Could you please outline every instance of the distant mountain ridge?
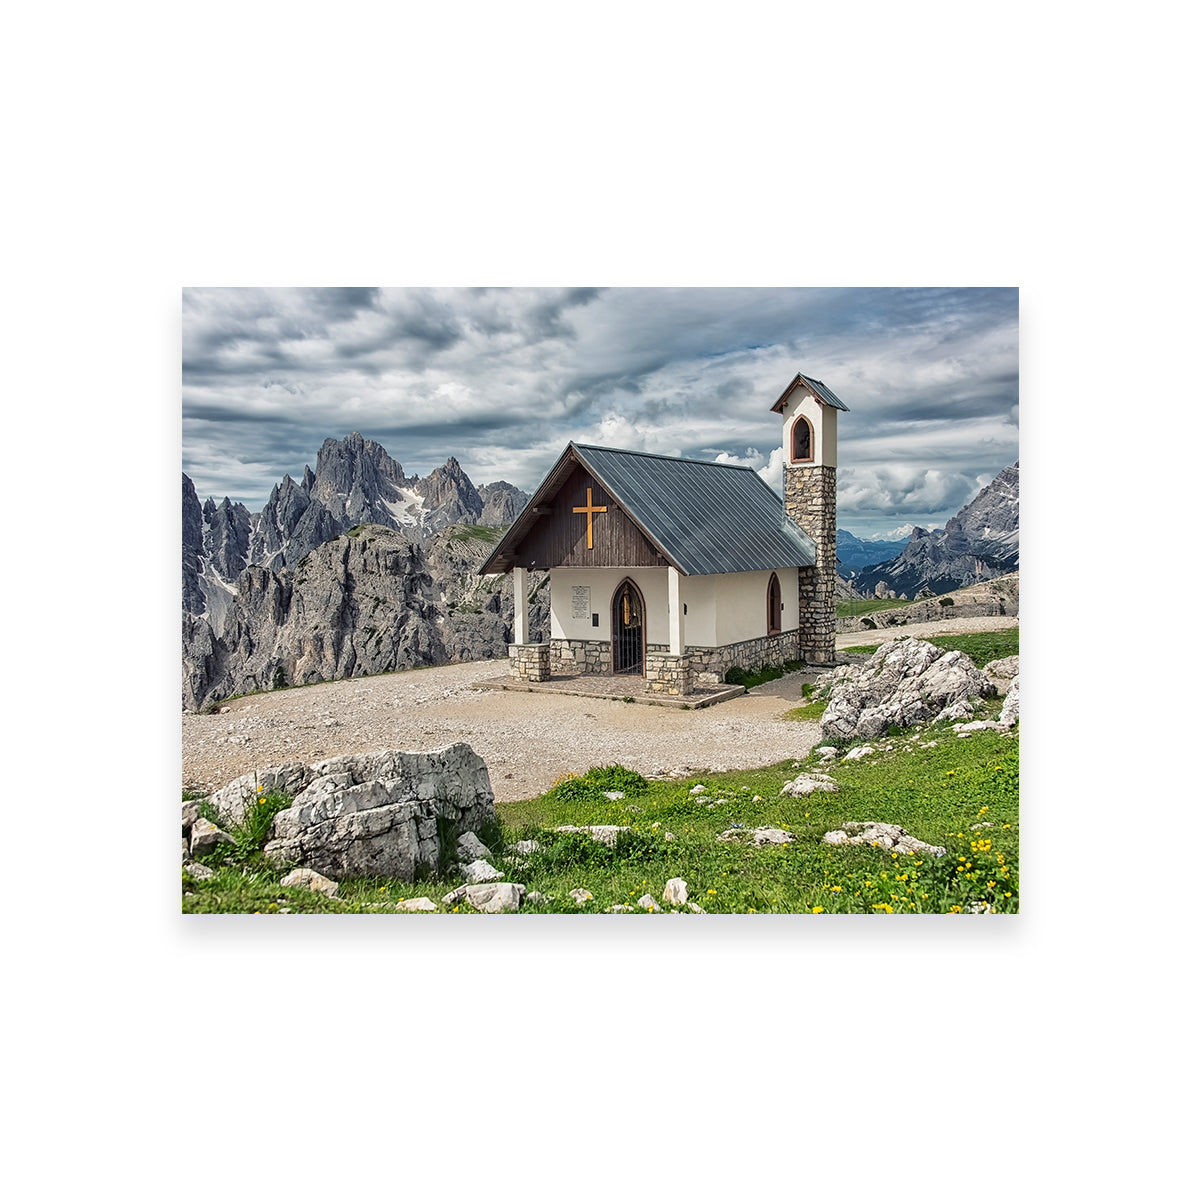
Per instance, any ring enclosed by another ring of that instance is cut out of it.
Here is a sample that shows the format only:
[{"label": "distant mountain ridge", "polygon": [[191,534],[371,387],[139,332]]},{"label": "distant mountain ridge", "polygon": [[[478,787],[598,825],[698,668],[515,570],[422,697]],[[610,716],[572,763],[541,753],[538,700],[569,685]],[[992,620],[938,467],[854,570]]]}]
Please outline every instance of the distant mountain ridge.
[{"label": "distant mountain ridge", "polygon": [[1004,575],[1019,569],[1019,462],[1005,468],[946,524],[945,530],[934,534],[917,527],[899,555],[885,562],[865,568],[853,581],[859,595],[872,594],[880,581],[895,594],[914,598],[922,588],[940,595],[974,583]]},{"label": "distant mountain ridge", "polygon": [[454,457],[425,477],[408,476],[382,445],[355,432],[342,439],[326,438],[318,453],[316,472],[307,466],[299,483],[288,474],[273,487],[264,509],[253,515],[244,504],[209,499],[201,506],[191,480],[183,474],[183,609],[193,616],[210,616],[216,625],[221,624],[241,573],[252,564],[278,571],[292,569],[315,548],[361,524],[375,524],[423,538],[458,523],[500,526],[511,524],[529,496],[504,480],[477,489]]},{"label": "distant mountain ridge", "polygon": [[849,578],[851,574],[862,568],[885,562],[902,552],[907,541],[868,541],[860,539],[848,531],[839,528],[836,532],[836,545],[839,574],[844,578]]}]

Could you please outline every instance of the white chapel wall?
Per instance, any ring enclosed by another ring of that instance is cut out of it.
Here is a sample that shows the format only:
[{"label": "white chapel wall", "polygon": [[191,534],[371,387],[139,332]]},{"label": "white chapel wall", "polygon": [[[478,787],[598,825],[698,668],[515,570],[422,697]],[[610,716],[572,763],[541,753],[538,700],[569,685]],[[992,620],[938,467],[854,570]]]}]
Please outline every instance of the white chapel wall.
[{"label": "white chapel wall", "polygon": [[[611,602],[616,589],[625,578],[631,578],[643,594],[647,610],[646,640],[651,643],[669,643],[667,610],[667,572],[665,568],[553,568],[549,571],[551,592],[551,639],[611,640]],[[572,607],[575,602],[582,602],[584,596],[574,590],[588,588],[587,607]],[[591,613],[598,614],[598,626],[592,626]]]},{"label": "white chapel wall", "polygon": [[[647,611],[647,643],[668,644],[670,639],[667,615],[667,572],[665,568],[605,568],[583,569],[552,568],[549,573],[551,590],[550,637],[556,639],[608,641],[612,636],[611,605],[614,592],[625,577],[631,578],[644,595]],[[679,595],[687,610],[684,620],[684,645],[708,647],[721,646],[766,636],[767,588],[772,571],[682,577]],[[782,632],[797,630],[799,623],[799,584],[797,568],[780,568],[778,572],[783,603]],[[598,625],[592,626],[591,613],[598,614]]]},{"label": "white chapel wall", "polygon": [[[714,586],[714,597],[717,616],[716,641],[709,644],[722,646],[767,636],[767,590],[772,571],[761,571],[710,576]],[[782,568],[775,572],[779,577],[783,607],[781,630],[787,632],[798,628],[798,608],[799,582],[797,568]]]}]

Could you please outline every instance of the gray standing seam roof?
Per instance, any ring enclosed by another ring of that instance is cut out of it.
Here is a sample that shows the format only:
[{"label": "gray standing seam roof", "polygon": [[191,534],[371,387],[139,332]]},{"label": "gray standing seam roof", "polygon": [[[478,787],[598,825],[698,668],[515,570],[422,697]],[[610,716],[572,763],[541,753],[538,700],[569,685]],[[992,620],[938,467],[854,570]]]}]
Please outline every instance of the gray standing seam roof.
[{"label": "gray standing seam roof", "polygon": [[597,480],[650,535],[685,574],[698,575],[774,569],[787,566],[810,566],[816,563],[815,545],[810,537],[784,517],[781,498],[750,468],[572,443],[571,447]]}]

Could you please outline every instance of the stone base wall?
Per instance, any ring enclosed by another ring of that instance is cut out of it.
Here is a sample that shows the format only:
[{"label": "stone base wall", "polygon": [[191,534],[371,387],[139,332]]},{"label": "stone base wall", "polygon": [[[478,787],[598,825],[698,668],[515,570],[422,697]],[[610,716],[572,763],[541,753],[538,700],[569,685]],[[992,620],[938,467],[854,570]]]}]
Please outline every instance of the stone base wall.
[{"label": "stone base wall", "polygon": [[[549,644],[551,667],[559,673],[568,673],[612,675],[612,649],[610,640],[552,639]],[[651,643],[646,645],[646,655],[669,652],[669,646]]]},{"label": "stone base wall", "polygon": [[652,693],[678,696],[689,694],[693,688],[693,674],[690,654],[679,656],[656,651],[647,653],[645,665],[646,689]]},{"label": "stone base wall", "polygon": [[756,638],[722,647],[705,648],[699,647],[687,647],[692,669],[694,685],[711,686],[723,683],[726,671],[736,666],[748,670],[762,666],[782,666],[785,662],[801,660],[799,631],[794,630],[772,636]]},{"label": "stone base wall", "polygon": [[510,669],[510,676],[529,682],[547,682],[551,675],[551,646],[544,643],[528,643],[509,645]]}]

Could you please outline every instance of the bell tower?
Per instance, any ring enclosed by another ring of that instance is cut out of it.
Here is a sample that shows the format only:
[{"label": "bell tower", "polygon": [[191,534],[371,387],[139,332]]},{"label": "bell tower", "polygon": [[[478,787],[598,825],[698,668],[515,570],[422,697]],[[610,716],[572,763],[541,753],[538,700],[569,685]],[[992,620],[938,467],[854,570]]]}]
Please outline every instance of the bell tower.
[{"label": "bell tower", "polygon": [[816,546],[816,565],[800,568],[800,655],[805,662],[823,664],[835,661],[835,637],[837,412],[849,410],[824,383],[798,373],[771,408],[783,417],[784,477],[784,515],[811,537]]}]

